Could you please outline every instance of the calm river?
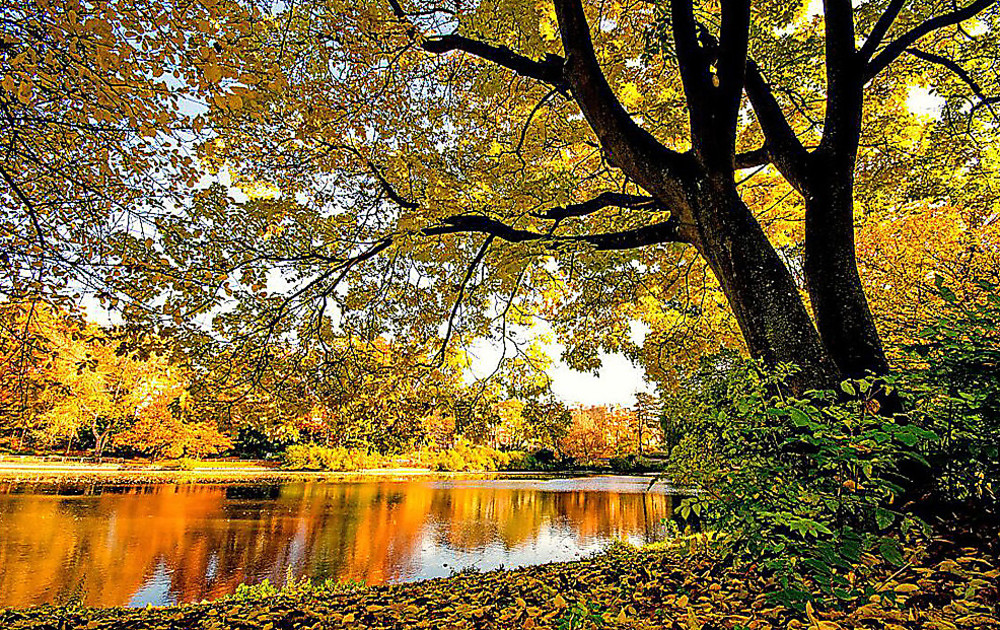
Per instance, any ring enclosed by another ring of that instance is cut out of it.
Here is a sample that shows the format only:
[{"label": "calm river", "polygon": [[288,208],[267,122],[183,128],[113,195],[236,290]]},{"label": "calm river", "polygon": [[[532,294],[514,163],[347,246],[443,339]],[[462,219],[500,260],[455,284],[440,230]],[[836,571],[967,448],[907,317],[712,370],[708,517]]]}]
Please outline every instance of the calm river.
[{"label": "calm river", "polygon": [[19,485],[0,483],[0,608],[75,601],[97,606],[163,604],[211,599],[233,592],[240,583],[284,583],[286,574],[376,584],[450,575],[452,571],[472,566],[483,570],[570,559],[598,551],[614,538],[639,543],[655,540],[670,509],[670,498],[659,484],[647,493],[648,480],[624,477],[599,477],[578,479],[406,481],[298,483],[258,486],[186,485]]}]

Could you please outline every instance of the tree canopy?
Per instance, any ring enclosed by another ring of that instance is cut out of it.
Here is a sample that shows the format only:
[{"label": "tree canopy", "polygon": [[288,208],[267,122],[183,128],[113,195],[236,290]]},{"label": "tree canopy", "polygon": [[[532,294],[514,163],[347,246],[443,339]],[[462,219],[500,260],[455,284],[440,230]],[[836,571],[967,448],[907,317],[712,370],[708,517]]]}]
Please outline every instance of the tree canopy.
[{"label": "tree canopy", "polygon": [[[855,226],[897,216],[938,217],[944,208],[960,208],[971,227],[991,224],[995,213],[996,3],[880,2],[618,2],[299,2],[260,8],[244,1],[80,4],[35,0],[21,4],[3,34],[4,250],[13,270],[3,290],[11,296],[46,287],[63,294],[90,291],[129,318],[150,318],[267,357],[267,346],[289,341],[333,355],[331,339],[342,334],[426,344],[431,339],[501,338],[516,357],[530,357],[522,335],[532,315],[551,320],[574,367],[595,368],[601,350],[624,351],[667,373],[679,358],[741,338],[751,353],[770,362],[793,361],[803,366],[802,386],[888,369],[885,353],[857,267]],[[911,105],[915,88],[929,90],[939,102],[933,116],[918,114]],[[651,328],[641,348],[626,334],[637,319]]]}]

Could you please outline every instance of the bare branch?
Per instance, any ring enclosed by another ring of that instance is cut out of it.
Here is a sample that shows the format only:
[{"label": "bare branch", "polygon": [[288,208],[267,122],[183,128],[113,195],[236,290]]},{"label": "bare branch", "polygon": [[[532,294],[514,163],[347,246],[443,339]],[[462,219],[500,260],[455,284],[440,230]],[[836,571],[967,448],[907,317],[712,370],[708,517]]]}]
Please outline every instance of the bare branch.
[{"label": "bare branch", "polygon": [[463,300],[467,286],[473,274],[484,258],[490,246],[495,238],[491,233],[486,238],[474,258],[471,262],[461,283],[454,303],[447,322],[446,332],[441,346],[436,356],[436,362],[440,365],[443,361],[448,344],[452,335],[455,318]]},{"label": "bare branch", "polygon": [[9,173],[4,169],[0,168],[0,175],[14,194],[21,202],[25,207],[28,214],[40,245],[44,248],[47,244],[38,217],[37,212],[33,204],[17,184]]}]

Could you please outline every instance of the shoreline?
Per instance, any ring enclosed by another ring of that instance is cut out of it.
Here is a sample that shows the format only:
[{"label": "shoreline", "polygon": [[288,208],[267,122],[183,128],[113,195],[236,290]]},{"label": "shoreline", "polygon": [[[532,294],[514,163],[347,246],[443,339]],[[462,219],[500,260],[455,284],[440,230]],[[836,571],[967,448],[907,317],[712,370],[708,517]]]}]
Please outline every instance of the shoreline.
[{"label": "shoreline", "polygon": [[611,472],[585,471],[439,471],[423,468],[382,468],[353,471],[330,471],[288,470],[261,466],[215,467],[196,467],[190,470],[173,470],[155,466],[133,467],[116,464],[18,464],[0,461],[0,482],[13,483],[100,483],[120,485],[139,485],[165,483],[192,484],[245,484],[337,481],[395,481],[441,479],[473,479],[568,478],[611,476],[644,477],[646,475],[619,475]]}]

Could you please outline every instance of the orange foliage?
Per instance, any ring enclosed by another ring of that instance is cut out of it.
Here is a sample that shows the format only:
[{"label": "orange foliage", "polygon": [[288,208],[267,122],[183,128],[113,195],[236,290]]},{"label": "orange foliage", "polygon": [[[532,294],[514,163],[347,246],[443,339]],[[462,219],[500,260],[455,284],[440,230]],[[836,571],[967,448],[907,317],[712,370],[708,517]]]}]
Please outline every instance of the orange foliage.
[{"label": "orange foliage", "polygon": [[572,421],[567,434],[559,444],[563,454],[583,460],[639,453],[640,428],[642,432],[642,443],[645,450],[654,439],[657,432],[653,431],[647,422],[640,427],[639,415],[634,411],[618,406],[593,406],[572,409]]},{"label": "orange foliage", "polygon": [[942,206],[929,211],[925,207],[916,212],[871,217],[858,229],[857,240],[859,267],[873,313],[879,323],[886,347],[890,352],[914,341],[916,335],[941,307],[935,284],[935,276],[942,276],[961,299],[973,298],[983,291],[974,281],[985,279],[997,280],[1000,276],[1000,223],[996,216],[980,217],[976,212],[951,206]]}]

